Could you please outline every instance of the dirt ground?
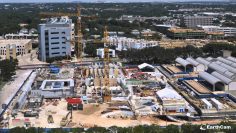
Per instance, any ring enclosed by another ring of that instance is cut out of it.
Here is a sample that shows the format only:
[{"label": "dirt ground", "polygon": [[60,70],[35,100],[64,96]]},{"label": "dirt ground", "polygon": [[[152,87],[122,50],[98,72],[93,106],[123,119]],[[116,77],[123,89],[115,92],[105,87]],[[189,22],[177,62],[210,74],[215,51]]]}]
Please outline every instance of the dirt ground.
[{"label": "dirt ground", "polygon": [[[21,56],[17,56],[17,58],[19,62],[19,66],[24,65],[29,65],[40,64],[44,64],[46,63],[38,60],[36,52],[37,52],[37,49],[35,49],[30,52],[32,53],[28,53],[22,56],[20,55]],[[31,59],[32,56],[32,61]]]},{"label": "dirt ground", "polygon": [[[72,121],[67,127],[84,127],[86,128],[95,126],[108,127],[113,126],[126,127],[140,125],[146,125],[157,124],[163,126],[165,126],[171,124],[180,125],[188,122],[184,121],[185,122],[166,122],[166,121],[151,117],[138,117],[137,120],[128,119],[124,119],[118,118],[119,119],[111,118],[101,117],[101,112],[105,110],[108,106],[108,104],[100,104],[99,106],[92,104],[84,104],[84,109],[81,111],[75,110],[77,111],[73,111],[72,116],[73,116]],[[43,105],[40,109],[41,109],[38,119],[33,117],[29,118],[31,122],[32,126],[39,127],[53,128],[60,127],[60,122],[63,117],[66,116],[69,111],[67,111],[67,104],[65,100],[60,100],[57,106],[53,105],[52,102],[48,102]],[[213,121],[206,121],[192,122],[192,124],[204,124],[208,123],[209,124],[220,123],[218,122],[220,121],[217,120]],[[47,118],[50,113],[53,117],[54,123],[50,124],[47,122]],[[19,113],[19,115],[15,118],[20,119],[24,119],[23,114]],[[10,119],[10,127],[14,127],[14,124],[13,126]],[[69,114],[68,118],[69,120],[70,116]]]}]

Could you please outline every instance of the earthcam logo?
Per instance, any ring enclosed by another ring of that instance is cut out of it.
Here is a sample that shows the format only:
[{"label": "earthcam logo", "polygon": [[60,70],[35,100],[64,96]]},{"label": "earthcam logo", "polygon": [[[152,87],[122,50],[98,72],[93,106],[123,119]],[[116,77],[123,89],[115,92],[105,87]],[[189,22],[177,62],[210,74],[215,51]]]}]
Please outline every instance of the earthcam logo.
[{"label": "earthcam logo", "polygon": [[219,125],[201,125],[200,128],[200,130],[231,130],[231,126]]}]

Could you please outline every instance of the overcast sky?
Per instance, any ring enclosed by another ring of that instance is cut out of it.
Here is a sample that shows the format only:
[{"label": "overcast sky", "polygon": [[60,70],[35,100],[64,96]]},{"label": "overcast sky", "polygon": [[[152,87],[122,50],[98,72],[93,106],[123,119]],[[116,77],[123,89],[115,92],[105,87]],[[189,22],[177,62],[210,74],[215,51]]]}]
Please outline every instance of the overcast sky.
[{"label": "overcast sky", "polygon": [[95,2],[99,1],[108,2],[151,2],[158,1],[156,2],[160,1],[164,2],[179,1],[224,1],[222,0],[0,0],[0,3],[22,3],[26,2],[24,3],[32,2],[30,3],[37,2],[70,2],[75,1],[90,2]]}]

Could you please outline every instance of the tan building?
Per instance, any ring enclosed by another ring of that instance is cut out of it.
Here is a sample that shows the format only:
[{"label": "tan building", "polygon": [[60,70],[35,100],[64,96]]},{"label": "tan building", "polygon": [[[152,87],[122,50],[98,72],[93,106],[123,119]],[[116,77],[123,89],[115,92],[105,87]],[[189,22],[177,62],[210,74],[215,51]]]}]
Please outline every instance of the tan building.
[{"label": "tan building", "polygon": [[6,59],[10,59],[11,56],[14,60],[19,55],[23,55],[31,52],[32,48],[32,43],[30,39],[24,39],[20,40],[16,39],[12,40],[8,40],[2,39],[4,40],[0,40],[0,55],[1,57]]}]

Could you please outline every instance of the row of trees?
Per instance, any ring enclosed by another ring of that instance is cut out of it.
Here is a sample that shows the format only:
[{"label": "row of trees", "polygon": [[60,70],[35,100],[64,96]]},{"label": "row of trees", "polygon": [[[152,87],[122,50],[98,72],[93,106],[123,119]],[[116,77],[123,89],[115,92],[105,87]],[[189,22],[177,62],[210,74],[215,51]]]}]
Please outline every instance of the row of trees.
[{"label": "row of trees", "polygon": [[145,62],[155,64],[163,64],[174,63],[174,62],[177,57],[181,57],[185,58],[190,56],[194,58],[201,56],[204,57],[210,56],[215,57],[222,56],[222,50],[231,50],[233,51],[232,56],[236,56],[236,46],[231,44],[223,43],[211,43],[207,44],[201,48],[199,48],[189,45],[185,47],[181,48],[174,48],[166,49],[162,47],[156,46],[158,47],[154,47],[142,49],[141,50],[131,49],[127,51],[123,51],[119,53],[119,57],[122,59],[126,59],[128,63],[133,63],[137,64]]},{"label": "row of trees", "polygon": [[[184,124],[180,126],[173,125],[169,125],[165,127],[163,127],[156,125],[152,125],[148,126],[146,125],[142,125],[134,127],[117,127],[115,126],[107,128],[101,127],[95,127],[85,130],[82,128],[74,128],[70,129],[62,128],[46,129],[42,128],[36,128],[32,127],[27,129],[18,127],[10,130],[10,133],[34,133],[36,132],[41,133],[46,131],[49,133],[68,133],[66,132],[77,133],[83,132],[90,133],[203,133],[201,132],[208,133],[221,132],[230,133],[234,133],[236,129],[236,125],[230,122],[222,122],[218,125],[226,126],[230,126],[230,129],[211,129],[202,130],[200,129],[201,125],[198,125]],[[205,129],[206,127],[207,126],[203,126],[204,128]]]}]

